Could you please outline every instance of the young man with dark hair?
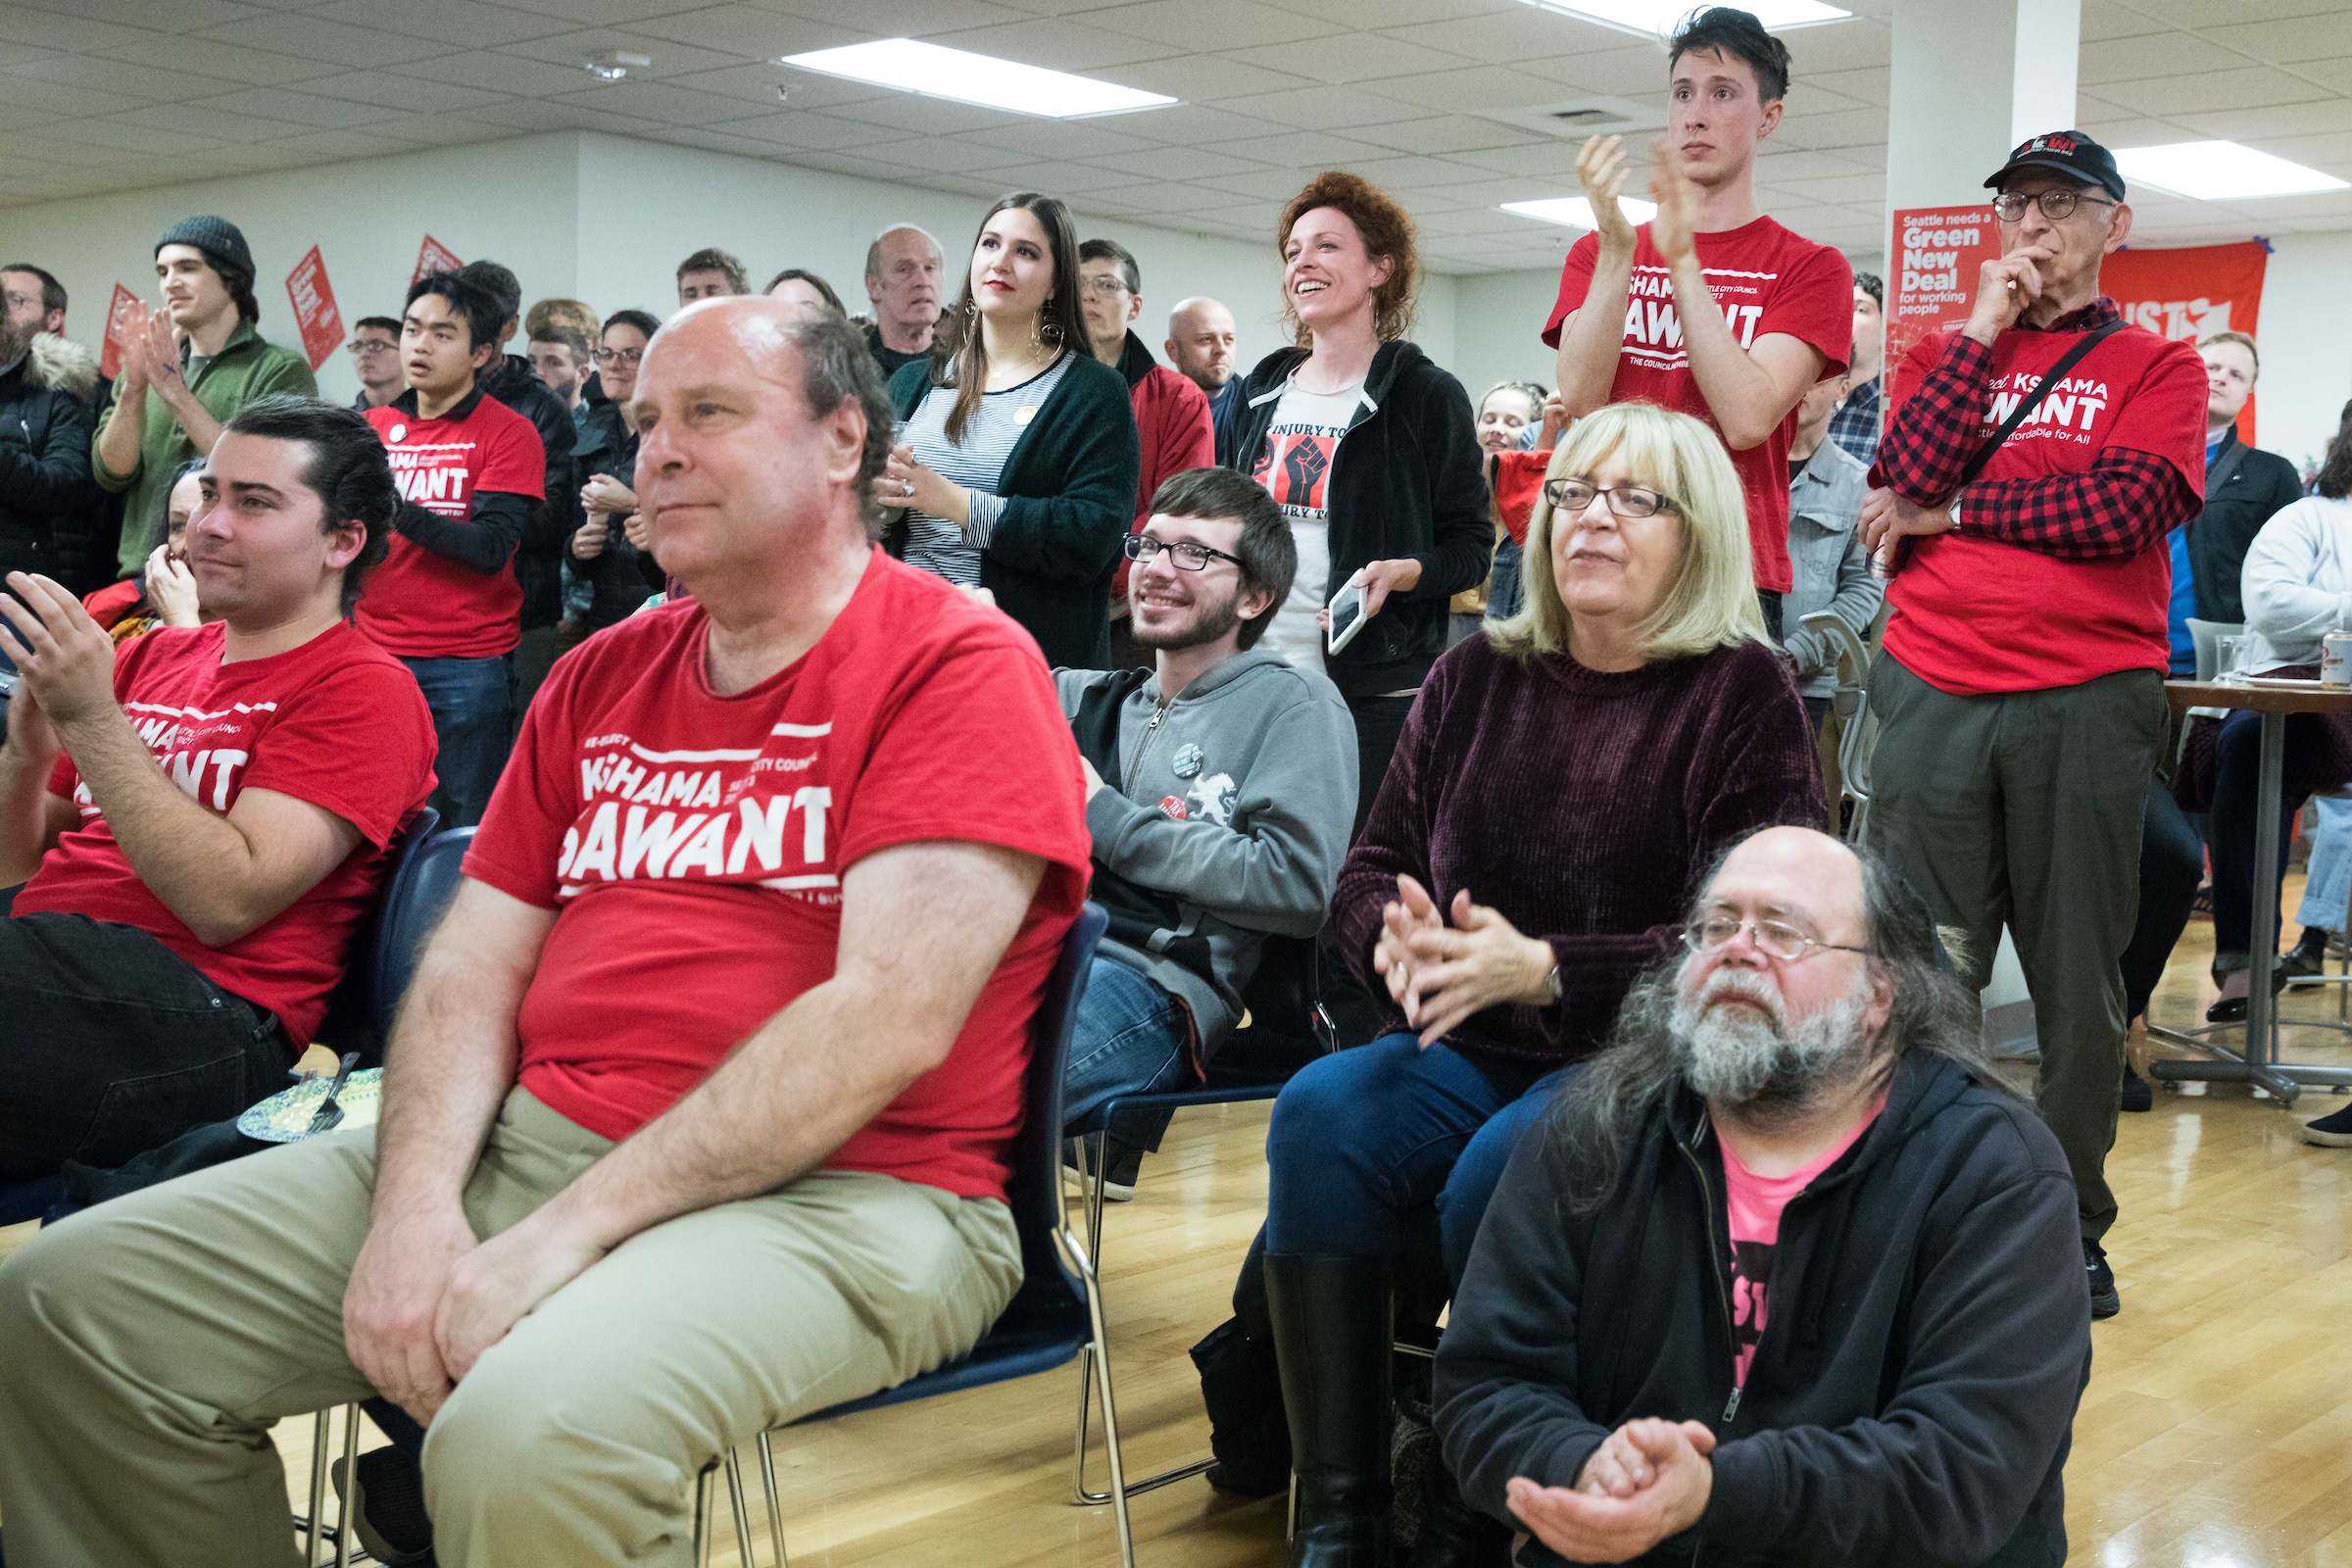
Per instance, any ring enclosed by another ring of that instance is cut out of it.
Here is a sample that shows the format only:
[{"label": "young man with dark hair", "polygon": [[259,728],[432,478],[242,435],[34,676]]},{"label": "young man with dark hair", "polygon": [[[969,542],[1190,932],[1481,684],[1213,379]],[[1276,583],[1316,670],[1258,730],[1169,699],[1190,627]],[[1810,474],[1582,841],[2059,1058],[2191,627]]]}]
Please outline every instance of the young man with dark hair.
[{"label": "young man with dark hair", "polygon": [[749,295],[751,291],[747,270],[740,260],[721,249],[710,247],[693,253],[680,264],[675,273],[680,308],[708,298]]},{"label": "young man with dark hair", "polygon": [[316,396],[316,380],[302,353],[262,340],[256,329],[255,264],[241,230],[218,217],[195,217],[173,224],[159,235],[153,256],[164,304],[157,311],[133,311],[123,342],[121,368],[109,406],[100,416],[93,448],[93,474],[100,488],[126,496],[117,564],[123,578],[139,574],[156,544],[170,475],[181,463],[212,450],[227,417],[253,399],[279,392]]},{"label": "young man with dark hair", "polygon": [[872,310],[872,319],[865,329],[867,343],[887,382],[904,366],[930,355],[942,310],[944,251],[932,234],[914,225],[900,224],[882,230],[869,245],[864,270],[864,285]]},{"label": "young man with dark hair", "polygon": [[377,587],[361,608],[359,628],[409,665],[430,708],[439,746],[441,787],[434,800],[448,827],[478,823],[508,756],[512,735],[512,664],[520,634],[521,592],[509,564],[542,491],[543,452],[529,420],[478,389],[476,377],[497,363],[496,334],[504,318],[502,301],[457,271],[423,277],[411,287],[401,337],[408,388],[394,403],[365,415],[388,450],[402,501]]},{"label": "young man with dark hair", "polygon": [[[1346,704],[1328,678],[1253,647],[1289,592],[1298,558],[1288,522],[1260,485],[1231,469],[1203,466],[1168,478],[1152,498],[1144,527],[1127,541],[1134,638],[1153,657],[1150,668],[1109,671],[1056,670],[1055,679],[1083,760],[1095,872],[1089,894],[1110,911],[1073,1041],[1064,1113],[1072,1122],[1112,1097],[1193,1083],[1236,1025],[1266,936],[1311,937],[1323,922],[1354,818],[1355,736]],[[1104,1196],[1129,1198],[1143,1152],[1156,1149],[1167,1118],[1113,1127]]]},{"label": "young man with dark hair", "polygon": [[100,501],[88,463],[94,416],[90,400],[97,381],[97,361],[87,350],[58,335],[65,321],[65,292],[46,271],[22,263],[0,270],[0,576],[19,570],[78,582],[83,577],[91,525]]},{"label": "young man with dark hair", "polygon": [[[1128,384],[1141,452],[1136,511],[1130,532],[1141,531],[1149,517],[1151,501],[1162,484],[1178,474],[1215,465],[1215,443],[1206,395],[1189,377],[1160,365],[1130,325],[1142,312],[1140,267],[1131,253],[1113,241],[1098,238],[1084,241],[1079,248],[1081,312],[1095,358],[1118,370]],[[1113,577],[1114,617],[1124,612],[1130,567],[1123,564]]]},{"label": "young man with dark hair", "polygon": [[353,327],[353,337],[348,347],[361,388],[352,405],[354,411],[365,415],[370,409],[389,405],[406,387],[400,353],[401,320],[390,317],[372,316],[360,318]]},{"label": "young man with dark hair", "polygon": [[357,922],[380,890],[392,843],[432,788],[433,737],[426,708],[408,672],[346,622],[372,565],[383,559],[398,496],[381,445],[358,415],[308,399],[271,395],[233,414],[212,453],[185,539],[206,625],[157,628],[120,647],[54,580],[14,572],[0,601],[0,643],[23,670],[0,763],[0,1182],[48,1176],[69,1158],[106,1168],[273,1093],[319,1022]]},{"label": "young man with dark hair", "polygon": [[1875,273],[1857,272],[1854,277],[1853,339],[1845,396],[1831,416],[1828,437],[1866,466],[1874,461],[1880,433],[1882,407],[1882,374],[1885,338],[1883,280]]},{"label": "young man with dark hair", "polygon": [[1598,228],[1571,246],[1544,341],[1558,348],[1559,396],[1577,418],[1612,402],[1642,400],[1700,417],[1720,433],[1742,482],[1758,594],[1769,630],[1781,635],[1781,596],[1789,590],[1788,453],[1798,404],[1809,387],[1845,369],[1851,334],[1851,272],[1839,253],[1804,239],[1763,215],[1754,195],[1755,153],[1781,122],[1789,71],[1788,50],[1747,13],[1719,5],[1689,18],[1671,42],[1668,126],[1653,142],[1649,187],[1658,215],[1636,228],[1618,206],[1629,171],[1616,137],[1593,137],[1582,149],[1577,166]]},{"label": "young man with dark hair", "polygon": [[572,412],[541,379],[528,360],[506,352],[506,346],[520,328],[522,291],[515,273],[499,263],[484,260],[464,265],[459,273],[487,290],[498,302],[500,324],[496,334],[497,356],[475,381],[481,392],[530,420],[540,441],[544,462],[540,502],[531,509],[514,558],[514,573],[521,591],[520,639],[514,660],[512,707],[516,722],[555,660],[555,631],[562,614],[560,567],[564,541],[577,525],[574,459],[578,430]]},{"label": "young man with dark hair", "polygon": [[[1963,982],[1983,989],[2005,926],[2013,936],[2034,1004],[2040,1055],[2037,1101],[2074,1171],[2086,1284],[2095,1317],[2120,1311],[2120,1293],[2100,1241],[2119,1211],[2102,1167],[2115,1136],[2125,1057],[2126,999],[2120,963],[2135,928],[2145,798],[2166,732],[2168,534],[2200,511],[2208,374],[2193,348],[2127,323],[2099,285],[2102,257],[2128,242],[2133,217],[2113,155],[2080,130],[2030,137],[1988,177],[2003,254],[1983,265],[1968,321],[1924,338],[1907,352],[1909,397],[1888,415],[1862,517],[1866,546],[1893,570],[1884,650],[1870,673],[1870,706],[1882,726],[1872,761],[1873,841],[1926,898],[1939,925],[1957,930]],[[1964,485],[1991,431],[2077,347],[2084,354]]]}]

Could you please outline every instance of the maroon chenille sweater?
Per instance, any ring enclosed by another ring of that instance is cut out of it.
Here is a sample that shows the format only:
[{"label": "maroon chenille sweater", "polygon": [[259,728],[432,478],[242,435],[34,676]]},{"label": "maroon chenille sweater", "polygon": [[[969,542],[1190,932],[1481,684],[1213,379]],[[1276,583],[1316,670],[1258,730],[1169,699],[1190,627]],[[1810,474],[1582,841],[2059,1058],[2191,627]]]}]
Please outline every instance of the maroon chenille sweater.
[{"label": "maroon chenille sweater", "polygon": [[1638,974],[1679,951],[1677,936],[1697,880],[1724,843],[1756,824],[1826,825],[1813,740],[1793,680],[1779,653],[1752,641],[1616,674],[1589,670],[1564,654],[1519,661],[1496,653],[1481,634],[1445,653],[1422,686],[1362,836],[1347,858],[1332,906],[1337,936],[1360,979],[1385,1003],[1386,983],[1370,966],[1385,905],[1396,898],[1398,873],[1415,876],[1445,909],[1460,888],[1555,951],[1563,993],[1559,1005],[1489,1007],[1446,1037],[1464,1053],[1531,1061],[1582,1058],[1603,1043],[1623,998]]}]

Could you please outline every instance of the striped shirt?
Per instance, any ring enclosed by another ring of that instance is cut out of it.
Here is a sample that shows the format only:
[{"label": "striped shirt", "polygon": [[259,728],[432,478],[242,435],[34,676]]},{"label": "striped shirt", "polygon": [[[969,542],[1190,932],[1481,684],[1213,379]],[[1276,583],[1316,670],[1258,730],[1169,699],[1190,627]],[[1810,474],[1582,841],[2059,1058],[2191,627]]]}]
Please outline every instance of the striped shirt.
[{"label": "striped shirt", "polygon": [[932,387],[906,423],[899,440],[910,446],[917,461],[970,493],[970,521],[962,526],[909,508],[905,561],[960,585],[977,586],[981,579],[981,557],[1004,506],[996,491],[1011,450],[1067,370],[1073,357],[1066,351],[1052,367],[1027,381],[1004,390],[984,393],[959,445],[950,444],[944,426],[956,395],[954,387]]}]

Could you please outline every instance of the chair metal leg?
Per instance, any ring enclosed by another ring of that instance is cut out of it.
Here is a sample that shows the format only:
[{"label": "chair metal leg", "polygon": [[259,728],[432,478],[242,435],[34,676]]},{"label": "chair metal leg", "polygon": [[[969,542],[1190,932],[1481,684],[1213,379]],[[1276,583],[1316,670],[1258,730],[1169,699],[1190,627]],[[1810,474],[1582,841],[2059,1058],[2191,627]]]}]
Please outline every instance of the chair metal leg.
[{"label": "chair metal leg", "polygon": [[314,1423],[312,1465],[304,1558],[306,1568],[316,1568],[322,1532],[322,1513],[327,1471],[327,1444],[331,1408],[317,1411]]},{"label": "chair metal leg", "polygon": [[712,1489],[714,1478],[714,1466],[707,1466],[697,1475],[693,1531],[693,1559],[698,1568],[710,1568],[712,1549]]},{"label": "chair metal leg", "polygon": [[780,1509],[778,1484],[769,1433],[763,1431],[757,1436],[757,1449],[760,1466],[775,1568],[788,1568],[784,1532]]},{"label": "chair metal leg", "polygon": [[336,1568],[350,1568],[356,1536],[354,1527],[358,1498],[356,1464],[360,1432],[361,1406],[357,1401],[345,1406],[343,1445],[343,1490],[337,1524]]},{"label": "chair metal leg", "polygon": [[1130,1491],[1125,1481],[1109,1363],[1106,1354],[1106,1329],[1098,1273],[1090,1252],[1069,1230],[1066,1222],[1055,1231],[1054,1240],[1070,1269],[1079,1275],[1085,1285],[1099,1392],[1102,1402],[1107,1464],[1110,1472],[1110,1500],[1113,1506],[1123,1568],[1136,1568],[1128,1500]]},{"label": "chair metal leg", "polygon": [[753,1568],[753,1547],[738,1447],[729,1447],[724,1456],[724,1466],[741,1568]]}]

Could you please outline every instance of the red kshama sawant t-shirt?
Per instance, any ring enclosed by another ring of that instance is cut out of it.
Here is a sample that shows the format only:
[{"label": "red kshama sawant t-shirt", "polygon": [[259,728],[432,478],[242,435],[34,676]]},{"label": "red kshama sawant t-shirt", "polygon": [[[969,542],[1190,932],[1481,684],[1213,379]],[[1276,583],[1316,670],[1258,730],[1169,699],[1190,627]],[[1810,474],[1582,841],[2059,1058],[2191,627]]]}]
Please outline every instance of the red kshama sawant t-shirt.
[{"label": "red kshama sawant t-shirt", "polygon": [[[1957,696],[2068,687],[2126,669],[2169,670],[2170,551],[2161,537],[2131,556],[2073,561],[1979,534],[1951,531],[1918,538],[1902,570],[1891,580],[1885,651],[1921,679]],[[2010,480],[2085,472],[2110,446],[2147,453],[2174,466],[2193,489],[2202,492],[2207,381],[2201,359],[2189,345],[2128,325],[2094,346],[1993,455],[1980,479]],[[1997,335],[1984,434],[1988,437],[2082,334],[2010,329]],[[1917,388],[1941,358],[1958,327],[1924,338],[1906,354],[1905,384]]]},{"label": "red kshama sawant t-shirt", "polygon": [[[1791,336],[1824,354],[1824,378],[1843,370],[1851,351],[1852,269],[1837,250],[1808,241],[1767,217],[1733,229],[1693,236],[1708,288],[1743,350],[1772,333]],[[1692,416],[1721,431],[1690,368],[1668,268],[1651,242],[1651,224],[1639,224],[1621,349],[1611,402],[1642,401]],[[1787,459],[1798,418],[1794,406],[1764,442],[1742,451],[1726,449],[1743,489],[1756,586],[1785,594],[1794,586],[1788,547],[1789,477]],[[1584,307],[1597,258],[1597,235],[1588,232],[1572,246],[1565,261],[1558,297],[1542,337],[1556,349],[1566,317]]]},{"label": "red kshama sawant t-shirt", "polygon": [[1007,617],[876,549],[850,603],[806,657],[748,691],[721,697],[706,681],[707,615],[693,600],[678,600],[612,626],[560,660],[536,699],[465,863],[465,874],[558,915],[519,1013],[520,1085],[556,1111],[605,1138],[623,1139],[698,1085],[740,1041],[835,969],[844,874],[868,853],[920,840],[963,840],[1009,847],[1050,862],[1020,928],[947,1056],[829,1156],[828,1167],[877,1172],[969,1197],[1004,1197],[1010,1142],[1020,1124],[1031,1017],[1085,891],[1091,851],[1076,749],[1037,645]]},{"label": "red kshama sawant t-shirt", "polygon": [[[370,575],[357,612],[359,627],[399,658],[487,658],[512,652],[520,640],[521,592],[511,561],[486,574],[393,532],[386,558]],[[383,439],[402,497],[447,518],[466,519],[476,491],[507,492],[537,503],[544,497],[546,461],[542,445],[532,421],[476,390],[440,418],[425,419],[395,405],[368,410],[365,416]]]},{"label": "red kshama sawant t-shirt", "polygon": [[281,912],[230,944],[208,948],[139,880],[70,756],[59,760],[48,788],[79,808],[80,825],[65,834],[14,901],[15,916],[54,910],[138,927],[222,989],[275,1013],[294,1046],[309,1044],[343,970],[353,928],[382,893],[391,842],[428,799],[434,784],[435,734],[424,699],[408,669],[345,622],[279,656],[223,664],[224,627],[218,623],[191,629],[160,628],[124,643],[118,652],[114,691],[131,724],[174,782],[207,809],[225,816],[248,788],[273,791],[321,808],[357,828],[363,839],[344,861]]}]

